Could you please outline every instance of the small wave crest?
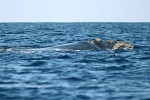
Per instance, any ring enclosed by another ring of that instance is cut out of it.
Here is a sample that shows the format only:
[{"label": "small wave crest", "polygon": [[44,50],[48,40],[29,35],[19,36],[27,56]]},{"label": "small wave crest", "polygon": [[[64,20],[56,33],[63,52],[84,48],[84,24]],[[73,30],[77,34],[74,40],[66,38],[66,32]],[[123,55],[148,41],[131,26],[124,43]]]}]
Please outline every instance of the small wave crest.
[{"label": "small wave crest", "polygon": [[0,53],[2,53],[11,52],[12,50],[12,48],[8,47],[0,47]]}]

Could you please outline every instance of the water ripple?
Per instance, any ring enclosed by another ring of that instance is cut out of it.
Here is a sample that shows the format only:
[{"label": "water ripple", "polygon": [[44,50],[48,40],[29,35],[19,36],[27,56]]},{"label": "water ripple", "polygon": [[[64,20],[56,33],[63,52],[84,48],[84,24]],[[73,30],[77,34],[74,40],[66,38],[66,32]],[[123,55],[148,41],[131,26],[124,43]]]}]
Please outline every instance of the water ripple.
[{"label": "water ripple", "polygon": [[[147,100],[150,98],[149,93],[150,95],[150,66],[149,68],[150,62],[150,42],[149,44],[150,36],[150,23],[0,23],[0,91],[0,99],[5,100],[26,100],[30,99],[37,100],[100,100],[132,100]],[[80,41],[87,41],[96,37],[100,37],[106,39],[129,41],[135,45],[135,48],[132,50],[98,51],[91,50],[79,51],[69,51],[71,52],[63,51],[50,51],[49,48],[50,47],[62,44],[75,42]]]}]

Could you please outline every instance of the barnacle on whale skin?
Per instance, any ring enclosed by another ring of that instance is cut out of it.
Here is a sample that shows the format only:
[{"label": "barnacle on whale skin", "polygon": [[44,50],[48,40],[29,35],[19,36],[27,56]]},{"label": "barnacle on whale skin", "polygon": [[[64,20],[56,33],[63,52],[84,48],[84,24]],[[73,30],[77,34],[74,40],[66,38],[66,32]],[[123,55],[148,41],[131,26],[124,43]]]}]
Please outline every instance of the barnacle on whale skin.
[{"label": "barnacle on whale skin", "polygon": [[114,50],[124,47],[126,47],[130,49],[133,49],[135,47],[133,45],[127,42],[120,42],[118,41],[112,48],[112,50]]}]

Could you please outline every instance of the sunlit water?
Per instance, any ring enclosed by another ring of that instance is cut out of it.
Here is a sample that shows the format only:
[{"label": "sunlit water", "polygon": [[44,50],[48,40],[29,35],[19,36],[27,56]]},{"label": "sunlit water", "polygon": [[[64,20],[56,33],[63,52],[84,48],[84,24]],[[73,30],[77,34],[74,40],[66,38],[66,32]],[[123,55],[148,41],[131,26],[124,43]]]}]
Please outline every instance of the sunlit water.
[{"label": "sunlit water", "polygon": [[[1,23],[0,26],[0,100],[67,100],[146,100],[150,99],[150,23]],[[97,51],[91,50],[66,52],[54,51],[45,48],[63,44],[81,41],[86,41],[98,37],[105,39],[120,40],[127,41],[133,43],[135,47],[133,50],[115,51],[103,51],[105,50]],[[2,49],[7,47],[8,51]]]}]

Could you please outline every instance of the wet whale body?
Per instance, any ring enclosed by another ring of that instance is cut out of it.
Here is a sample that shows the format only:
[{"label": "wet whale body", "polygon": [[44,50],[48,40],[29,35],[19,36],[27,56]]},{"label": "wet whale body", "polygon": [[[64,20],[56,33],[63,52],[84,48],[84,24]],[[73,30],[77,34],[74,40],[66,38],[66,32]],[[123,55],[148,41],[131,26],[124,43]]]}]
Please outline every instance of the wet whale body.
[{"label": "wet whale body", "polygon": [[88,41],[78,42],[74,43],[70,43],[62,45],[57,46],[53,47],[58,50],[118,50],[129,49],[133,49],[134,47],[131,43],[122,41],[112,40],[104,40],[100,38],[96,38],[96,39]]},{"label": "wet whale body", "polygon": [[4,47],[0,48],[0,53],[11,52],[27,52],[42,51],[71,51],[86,50],[122,50],[133,49],[134,47],[131,43],[122,41],[112,40],[104,40],[100,38],[96,38],[96,39],[88,41],[84,41],[72,43],[65,44],[57,46],[44,48],[33,48],[29,49],[28,47],[28,49],[20,48],[13,48],[13,49],[8,47]]}]

